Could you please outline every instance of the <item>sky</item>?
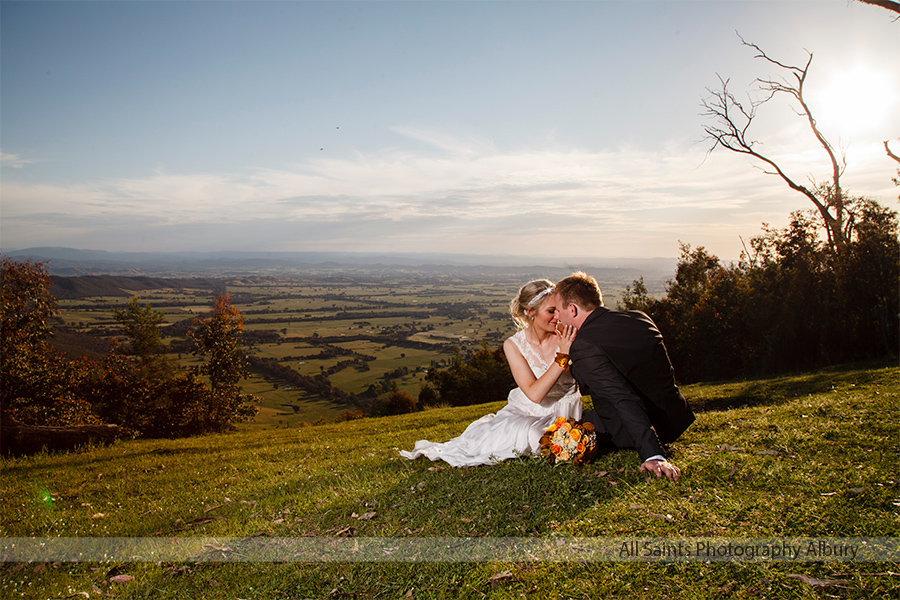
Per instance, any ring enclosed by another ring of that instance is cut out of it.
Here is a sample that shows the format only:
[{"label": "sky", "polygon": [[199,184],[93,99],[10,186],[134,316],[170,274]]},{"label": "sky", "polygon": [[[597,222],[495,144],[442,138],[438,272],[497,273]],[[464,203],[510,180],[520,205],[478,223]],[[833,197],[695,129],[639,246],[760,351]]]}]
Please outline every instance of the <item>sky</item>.
[{"label": "sky", "polygon": [[[883,140],[900,140],[900,22],[884,9],[849,0],[792,0],[370,1],[14,2],[0,1],[0,245],[5,250],[47,246],[114,251],[316,251],[487,254],[551,259],[675,257],[682,242],[733,260],[764,223],[783,228],[792,212],[813,205],[745,156],[709,148],[701,102],[724,80],[740,100],[759,99],[753,80],[784,75],[740,43],[743,37],[783,63],[802,66],[813,53],[805,92],[824,134],[846,153],[845,188],[897,209],[896,164],[884,154]],[[827,180],[832,172],[826,155],[788,102],[777,99],[761,106],[749,134],[798,181]]]}]

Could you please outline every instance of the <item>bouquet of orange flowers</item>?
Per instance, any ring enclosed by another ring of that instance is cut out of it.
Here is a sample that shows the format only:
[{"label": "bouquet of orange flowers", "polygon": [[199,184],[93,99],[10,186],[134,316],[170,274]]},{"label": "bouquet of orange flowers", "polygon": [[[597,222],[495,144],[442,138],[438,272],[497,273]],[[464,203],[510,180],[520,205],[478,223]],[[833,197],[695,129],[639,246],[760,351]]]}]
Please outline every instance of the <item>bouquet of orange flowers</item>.
[{"label": "bouquet of orange flowers", "polygon": [[571,418],[558,417],[540,439],[540,454],[549,458],[551,462],[571,462],[575,464],[584,464],[592,457],[596,449],[597,438],[593,424],[586,422],[581,422]]}]

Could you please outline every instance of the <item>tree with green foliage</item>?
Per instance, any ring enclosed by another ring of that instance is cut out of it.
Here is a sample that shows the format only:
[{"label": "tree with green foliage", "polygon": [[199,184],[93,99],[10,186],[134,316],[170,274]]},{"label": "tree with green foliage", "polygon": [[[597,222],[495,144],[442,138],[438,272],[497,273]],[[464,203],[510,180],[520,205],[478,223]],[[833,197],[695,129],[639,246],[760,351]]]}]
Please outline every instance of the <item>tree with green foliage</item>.
[{"label": "tree with green foliage", "polygon": [[421,384],[417,400],[417,405],[421,407],[433,406],[439,403],[439,396],[437,391],[431,383],[426,381]]},{"label": "tree with green foliage", "polygon": [[620,304],[630,310],[638,310],[649,314],[653,307],[655,300],[650,296],[642,275],[639,279],[633,281],[631,285],[626,285]]},{"label": "tree with green foliage", "polygon": [[635,281],[620,301],[620,308],[645,312],[655,321],[665,339],[669,354],[679,378],[690,381],[701,379],[729,377],[741,372],[754,354],[746,341],[747,290],[742,271],[734,266],[727,268],[721,265],[718,257],[707,252],[703,246],[692,249],[690,245],[682,243],[675,278],[667,283],[667,296],[660,301],[650,298],[642,281]]},{"label": "tree with green foliage", "polygon": [[145,377],[155,379],[167,379],[172,377],[174,373],[174,363],[165,357],[166,348],[162,341],[159,327],[166,319],[164,312],[153,310],[149,303],[141,306],[136,296],[124,309],[114,309],[114,317],[122,326],[129,341],[130,353],[137,358],[140,372]]},{"label": "tree with green foliage", "polygon": [[787,227],[780,229],[764,226],[764,233],[750,240],[750,249],[737,265],[724,266],[701,247],[694,250],[684,244],[674,280],[669,281],[665,297],[656,300],[648,296],[638,280],[623,298],[624,308],[642,310],[652,317],[664,336],[676,373],[683,382],[711,380],[818,367],[849,361],[895,355],[900,345],[900,300],[896,292],[900,284],[900,246],[897,213],[868,199],[854,199],[848,206],[850,236],[839,252],[833,251],[823,238],[821,221],[810,211],[794,212]]},{"label": "tree with green foliage", "polygon": [[432,369],[426,376],[426,381],[436,389],[440,402],[453,406],[474,405],[506,399],[515,382],[502,348],[491,350],[486,341],[480,351],[474,353],[470,359],[466,360],[459,349],[455,348],[455,354],[450,366],[445,370]]},{"label": "tree with green foliage", "polygon": [[147,437],[171,437],[194,432],[184,429],[181,417],[184,410],[170,401],[170,388],[177,385],[176,378],[177,364],[166,355],[166,348],[162,341],[159,327],[165,320],[165,313],[153,310],[150,304],[141,305],[135,296],[124,308],[114,310],[114,317],[122,327],[128,341],[127,346],[115,349],[104,362],[104,369],[91,397],[94,409],[105,421],[119,424],[129,435]]},{"label": "tree with green foliage", "polygon": [[854,229],[854,235],[844,253],[838,257],[837,273],[839,301],[841,307],[840,316],[843,332],[838,334],[835,344],[850,339],[857,341],[852,351],[855,355],[864,356],[895,355],[898,350],[898,315],[900,311],[900,303],[898,275],[900,271],[900,239],[898,235],[898,217],[896,212],[886,208],[871,200],[863,200],[857,210],[857,222]]}]

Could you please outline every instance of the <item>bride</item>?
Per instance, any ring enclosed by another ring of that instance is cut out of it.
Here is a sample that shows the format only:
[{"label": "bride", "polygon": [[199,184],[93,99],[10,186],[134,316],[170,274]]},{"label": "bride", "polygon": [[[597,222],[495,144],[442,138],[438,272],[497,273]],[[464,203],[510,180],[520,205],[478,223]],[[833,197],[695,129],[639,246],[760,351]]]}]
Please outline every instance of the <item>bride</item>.
[{"label": "bride", "polygon": [[471,466],[494,463],[521,455],[539,452],[539,439],[558,416],[580,419],[582,410],[581,396],[568,369],[568,352],[575,335],[575,328],[566,326],[559,330],[553,283],[541,278],[525,284],[510,304],[510,313],[520,330],[504,342],[503,346],[511,371],[518,386],[509,393],[508,404],[497,413],[486,415],[470,424],[460,436],[442,443],[419,440],[411,452],[401,450],[400,455],[409,459],[425,456],[432,460],[443,460],[453,466]]}]

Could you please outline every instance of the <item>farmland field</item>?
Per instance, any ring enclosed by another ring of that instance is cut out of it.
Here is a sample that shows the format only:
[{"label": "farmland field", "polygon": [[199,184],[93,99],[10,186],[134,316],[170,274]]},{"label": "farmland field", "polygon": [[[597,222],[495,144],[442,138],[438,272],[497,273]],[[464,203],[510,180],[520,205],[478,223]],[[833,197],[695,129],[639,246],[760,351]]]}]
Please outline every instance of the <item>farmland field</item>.
[{"label": "farmland field", "polygon": [[[316,277],[253,276],[202,280],[161,280],[160,287],[147,289],[147,282],[128,290],[128,278],[117,278],[121,289],[94,297],[70,291],[59,295],[60,314],[55,327],[59,344],[65,344],[70,355],[90,345],[98,356],[107,339],[123,339],[113,311],[124,307],[132,297],[164,313],[163,335],[171,356],[184,368],[198,367],[200,359],[192,355],[186,333],[197,316],[209,311],[216,294],[225,291],[245,317],[245,348],[254,375],[242,384],[245,391],[261,397],[257,418],[243,428],[291,427],[333,420],[347,410],[359,407],[352,401],[339,401],[302,389],[266,367],[266,358],[303,376],[324,376],[336,388],[356,398],[376,395],[392,382],[416,399],[428,369],[447,365],[458,349],[465,356],[484,347],[497,348],[515,329],[507,305],[520,286],[540,273],[525,277],[521,275],[456,277],[444,275],[421,275],[386,277],[335,275]],[[601,282],[608,304],[613,306],[633,273],[625,273],[613,282]],[[65,284],[78,288],[80,278],[57,278],[57,288]]]}]

